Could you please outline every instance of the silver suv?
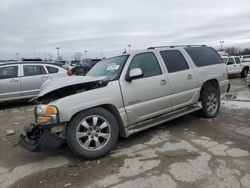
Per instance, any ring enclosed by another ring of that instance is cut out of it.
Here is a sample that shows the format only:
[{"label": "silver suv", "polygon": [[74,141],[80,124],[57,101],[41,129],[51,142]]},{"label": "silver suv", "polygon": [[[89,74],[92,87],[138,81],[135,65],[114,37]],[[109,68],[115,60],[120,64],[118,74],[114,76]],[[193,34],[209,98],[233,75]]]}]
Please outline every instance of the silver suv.
[{"label": "silver suv", "polygon": [[220,108],[220,94],[229,88],[229,83],[227,77],[226,65],[214,49],[204,46],[173,46],[169,47],[152,47],[142,51],[137,51],[103,60],[94,66],[85,77],[73,77],[53,79],[42,86],[39,94],[35,99],[38,104],[35,109],[35,115],[36,123],[26,129],[26,134],[21,134],[20,144],[27,149],[33,151],[41,151],[57,147],[65,141],[71,150],[80,157],[91,159],[100,157],[108,153],[115,145],[119,136],[126,137],[143,130],[184,115],[197,111],[199,111],[202,117],[211,118],[216,117]]}]

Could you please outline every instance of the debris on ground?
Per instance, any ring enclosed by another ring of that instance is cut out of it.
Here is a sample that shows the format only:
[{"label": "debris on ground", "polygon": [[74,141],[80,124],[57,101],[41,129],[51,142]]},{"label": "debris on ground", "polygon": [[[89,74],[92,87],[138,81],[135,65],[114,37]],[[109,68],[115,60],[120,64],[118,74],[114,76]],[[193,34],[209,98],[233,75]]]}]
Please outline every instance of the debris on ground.
[{"label": "debris on ground", "polygon": [[8,129],[7,131],[6,129],[6,135],[9,136],[14,135],[15,134],[15,130]]},{"label": "debris on ground", "polygon": [[71,185],[71,183],[67,183],[63,186],[66,187],[72,186]]}]

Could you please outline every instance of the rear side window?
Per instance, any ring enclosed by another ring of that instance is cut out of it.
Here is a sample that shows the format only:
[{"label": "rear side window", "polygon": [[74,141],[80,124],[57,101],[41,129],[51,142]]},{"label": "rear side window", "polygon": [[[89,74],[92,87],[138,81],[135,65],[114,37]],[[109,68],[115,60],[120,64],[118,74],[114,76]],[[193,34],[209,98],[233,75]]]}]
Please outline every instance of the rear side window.
[{"label": "rear side window", "polygon": [[185,59],[181,53],[182,52],[180,52],[176,50],[170,50],[166,51],[161,51],[160,53],[168,70],[169,73],[176,72],[184,70],[189,69],[189,67]]},{"label": "rear side window", "polygon": [[209,47],[187,47],[185,49],[192,59],[196,66],[200,67],[210,65],[223,63],[222,59],[221,58],[215,50]]},{"label": "rear side window", "polygon": [[241,63],[240,58],[235,58],[235,60],[236,64],[240,64]]},{"label": "rear side window", "polygon": [[18,77],[18,66],[9,66],[5,67],[1,67],[0,70],[0,79],[2,79],[13,78]]},{"label": "rear side window", "polygon": [[46,72],[43,66],[39,65],[23,65],[24,76],[32,76],[37,75],[46,74]]},{"label": "rear side window", "polygon": [[46,66],[47,69],[49,73],[57,73],[59,70],[60,69],[50,66]]}]

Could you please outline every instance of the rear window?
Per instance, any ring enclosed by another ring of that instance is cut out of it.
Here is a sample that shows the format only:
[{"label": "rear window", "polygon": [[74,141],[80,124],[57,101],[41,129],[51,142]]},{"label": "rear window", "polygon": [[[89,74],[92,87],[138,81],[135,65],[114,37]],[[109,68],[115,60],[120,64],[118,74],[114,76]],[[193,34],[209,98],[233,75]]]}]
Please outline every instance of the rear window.
[{"label": "rear window", "polygon": [[57,73],[59,70],[60,69],[50,66],[46,66],[47,69],[49,73]]},{"label": "rear window", "polygon": [[210,65],[223,63],[223,61],[216,51],[213,49],[209,47],[187,47],[189,48],[185,48],[185,49],[192,59],[196,66],[200,67]]}]

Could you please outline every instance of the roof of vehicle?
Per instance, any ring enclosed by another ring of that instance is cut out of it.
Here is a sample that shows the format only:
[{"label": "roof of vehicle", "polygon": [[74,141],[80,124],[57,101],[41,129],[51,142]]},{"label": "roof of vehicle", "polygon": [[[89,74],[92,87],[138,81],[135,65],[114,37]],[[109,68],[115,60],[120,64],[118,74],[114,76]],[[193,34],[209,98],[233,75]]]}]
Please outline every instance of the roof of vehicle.
[{"label": "roof of vehicle", "polygon": [[60,65],[54,63],[42,61],[23,61],[17,62],[19,61],[16,61],[12,62],[6,62],[0,63],[0,66],[4,65],[8,65],[23,64],[38,64],[51,65],[61,67]]}]

